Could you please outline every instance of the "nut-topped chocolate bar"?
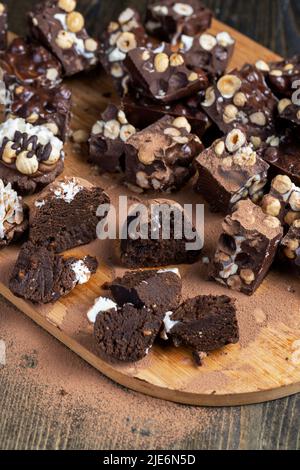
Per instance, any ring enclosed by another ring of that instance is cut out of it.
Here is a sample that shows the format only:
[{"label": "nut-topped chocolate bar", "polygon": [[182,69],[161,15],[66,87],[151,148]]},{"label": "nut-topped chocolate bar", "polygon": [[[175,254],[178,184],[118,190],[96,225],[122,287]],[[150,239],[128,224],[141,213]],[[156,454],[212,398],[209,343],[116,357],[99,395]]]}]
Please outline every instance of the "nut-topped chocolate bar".
[{"label": "nut-topped chocolate bar", "polygon": [[280,98],[291,98],[292,94],[294,93],[295,89],[293,85],[295,81],[300,80],[300,55],[294,56],[294,57],[277,62],[273,62],[267,63],[265,61],[259,60],[255,64],[257,69],[264,73],[266,76],[267,82],[274,94]]},{"label": "nut-topped chocolate bar", "polygon": [[99,46],[97,41],[89,36],[85,29],[85,20],[81,13],[75,11],[76,5],[76,0],[47,0],[36,5],[33,10],[28,15],[30,29],[32,37],[42,44],[54,54],[62,64],[63,69],[65,76],[70,76],[90,69],[96,65],[98,61],[97,55]]}]

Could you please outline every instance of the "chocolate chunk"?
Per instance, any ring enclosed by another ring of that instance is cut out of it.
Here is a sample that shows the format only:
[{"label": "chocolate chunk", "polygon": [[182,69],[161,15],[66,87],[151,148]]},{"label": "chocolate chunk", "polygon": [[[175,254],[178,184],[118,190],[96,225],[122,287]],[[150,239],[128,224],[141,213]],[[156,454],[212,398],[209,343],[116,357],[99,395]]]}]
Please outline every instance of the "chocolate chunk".
[{"label": "chocolate chunk", "polygon": [[54,54],[61,63],[65,76],[70,76],[95,67],[98,61],[97,56],[99,47],[98,42],[89,36],[84,27],[85,22],[83,16],[78,12],[73,10],[76,6],[76,2],[69,2],[70,6],[66,7],[61,1],[55,0],[47,0],[36,5],[33,10],[28,14],[28,18],[31,35],[36,40],[41,43]]},{"label": "chocolate chunk", "polygon": [[212,11],[205,7],[201,1],[197,0],[187,0],[183,2],[178,2],[175,0],[164,0],[164,2],[155,0],[148,3],[146,18],[146,26],[148,33],[164,41],[176,43],[180,34],[185,34],[190,36],[194,36],[211,27]]},{"label": "chocolate chunk", "polygon": [[82,259],[72,258],[65,259],[49,250],[45,247],[38,247],[30,242],[26,242],[22,247],[10,278],[9,287],[13,294],[24,299],[34,303],[43,304],[57,301],[60,297],[65,296],[71,292],[78,284],[83,284],[89,281],[91,275],[96,272],[98,265],[97,260],[88,256]]},{"label": "chocolate chunk", "polygon": [[190,133],[191,129],[190,125],[185,117],[179,117],[175,119],[167,114],[166,116],[144,130],[133,135],[128,139],[126,147],[125,174],[125,178],[127,182],[146,190],[151,189],[158,191],[169,191],[178,190],[187,183],[194,173],[193,160],[204,147],[198,137]]},{"label": "chocolate chunk", "polygon": [[89,243],[97,238],[96,228],[98,224],[104,217],[96,215],[99,205],[109,204],[109,199],[102,189],[93,185],[87,181],[80,178],[66,178],[62,180],[55,182],[41,193],[36,199],[30,212],[29,231],[29,239],[33,244],[49,247],[57,253],[62,252],[75,247]]},{"label": "chocolate chunk", "polygon": [[234,51],[235,41],[233,37],[228,32],[221,32],[215,36],[209,33],[205,33],[195,36],[182,35],[179,40],[179,52],[185,55],[185,59],[187,67],[196,72],[203,70],[207,73],[211,80],[219,78],[223,75],[228,66]]},{"label": "chocolate chunk", "polygon": [[[298,104],[294,103],[289,99],[285,98],[280,101],[278,105],[279,114],[281,118],[287,121],[289,121],[293,124],[300,126],[300,92],[298,92]],[[300,79],[299,82],[300,84]],[[299,88],[300,90],[300,85]]]},{"label": "chocolate chunk", "polygon": [[206,74],[201,70],[197,73],[192,71],[187,68],[184,54],[172,52],[171,46],[163,44],[156,49],[149,49],[142,47],[134,49],[128,53],[125,62],[127,68],[132,82],[143,94],[150,98],[160,102],[167,103],[189,96],[201,90],[205,90],[208,85],[208,79]]},{"label": "chocolate chunk", "polygon": [[296,55],[289,59],[285,59],[277,62],[273,62],[267,63],[261,59],[256,62],[256,68],[265,74],[267,82],[274,94],[280,98],[291,98],[295,90],[293,87],[294,82],[300,79],[300,55]]},{"label": "chocolate chunk", "polygon": [[292,267],[296,269],[300,274],[300,219],[297,219],[290,228],[287,234],[283,239],[281,243],[281,252],[283,259],[287,264],[287,265]]},{"label": "chocolate chunk", "polygon": [[202,245],[202,240],[190,221],[188,216],[184,212],[183,207],[173,201],[162,199],[158,200],[148,201],[147,211],[141,210],[140,205],[135,205],[131,206],[127,220],[122,230],[121,251],[121,260],[124,265],[129,268],[137,268],[152,267],[182,264],[190,264],[196,262],[200,257]]},{"label": "chocolate chunk", "polygon": [[178,309],[173,312],[167,312],[164,321],[164,332],[163,337],[168,338],[177,346],[182,345],[192,350],[201,361],[201,353],[207,353],[221,348],[229,344],[236,344],[239,340],[239,331],[234,300],[224,295],[225,296],[201,296],[185,301]]},{"label": "chocolate chunk", "polygon": [[138,308],[142,308],[144,306],[158,308],[163,311],[178,308],[181,298],[182,282],[178,268],[172,269],[168,269],[139,271],[128,272],[122,277],[117,278],[108,286],[115,300],[119,306],[129,303]]},{"label": "chocolate chunk", "polygon": [[7,45],[7,34],[8,30],[7,17],[7,6],[1,2],[0,5],[0,51],[4,51],[6,49]]},{"label": "chocolate chunk", "polygon": [[255,292],[262,282],[267,274],[274,260],[280,242],[283,235],[283,231],[279,220],[273,216],[265,215],[261,208],[255,205],[248,199],[239,202],[236,206],[234,212],[226,217],[223,223],[223,232],[220,237],[214,259],[211,273],[213,278],[223,285],[251,296]]},{"label": "chocolate chunk", "polygon": [[94,124],[89,141],[89,154],[88,161],[96,164],[105,171],[110,172],[117,172],[124,171],[125,159],[125,145],[127,141],[136,131],[135,127],[129,123],[125,114],[121,109],[111,103],[102,114],[101,119]]},{"label": "chocolate chunk", "polygon": [[21,197],[12,189],[11,184],[5,186],[2,180],[0,178],[0,249],[18,240],[26,231],[28,227],[28,219],[27,208],[24,204]]},{"label": "chocolate chunk", "polygon": [[198,172],[198,179],[195,188],[211,206],[212,210],[223,212],[227,214],[238,201],[249,197],[256,203],[263,197],[263,189],[267,182],[267,176],[269,165],[258,156],[252,145],[247,142],[246,134],[241,129],[234,129],[223,138],[216,141],[210,148],[205,150],[199,155],[195,161]]},{"label": "chocolate chunk", "polygon": [[268,87],[265,81],[264,75],[253,66],[249,65],[245,65],[241,70],[235,70],[229,74],[225,75],[218,80],[217,84],[207,89],[205,101],[201,105],[212,120],[219,128],[222,132],[227,133],[237,127],[244,127],[248,138],[253,145],[257,148],[271,136],[276,133],[275,124],[275,119],[277,115],[277,100]]}]

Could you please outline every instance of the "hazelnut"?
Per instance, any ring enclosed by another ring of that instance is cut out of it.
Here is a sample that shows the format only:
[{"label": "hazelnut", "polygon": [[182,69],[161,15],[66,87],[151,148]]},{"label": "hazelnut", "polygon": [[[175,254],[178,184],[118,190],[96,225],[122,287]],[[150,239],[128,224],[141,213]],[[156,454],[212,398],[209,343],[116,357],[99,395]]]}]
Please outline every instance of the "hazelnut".
[{"label": "hazelnut", "polygon": [[250,120],[252,123],[262,127],[266,125],[267,119],[266,121],[266,117],[263,112],[259,111],[260,112],[256,112],[250,115]]},{"label": "hazelnut", "polygon": [[187,144],[188,142],[188,137],[182,136],[175,136],[174,138],[173,136],[173,141],[180,144]]},{"label": "hazelnut", "polygon": [[300,219],[300,213],[298,212],[289,211],[285,216],[284,219],[284,221],[287,225],[292,226],[296,220]]},{"label": "hazelnut", "polygon": [[150,187],[149,181],[148,181],[146,173],[142,171],[138,171],[136,175],[136,184],[140,187],[144,189],[149,189]]},{"label": "hazelnut", "polygon": [[191,131],[191,126],[188,121],[185,117],[178,117],[173,121],[172,125],[179,129],[182,128],[186,129],[186,130],[189,134]]},{"label": "hazelnut", "polygon": [[246,137],[244,133],[239,129],[234,129],[227,135],[225,143],[226,147],[229,152],[235,152],[240,148],[246,143]]},{"label": "hazelnut", "polygon": [[207,107],[208,107],[212,106],[215,102],[216,98],[215,91],[213,87],[208,87],[205,94],[205,101],[203,101],[202,106]]},{"label": "hazelnut", "polygon": [[270,71],[270,67],[269,66],[265,61],[261,60],[260,60],[256,62],[256,65],[255,63],[257,69],[264,72],[268,72]]},{"label": "hazelnut", "polygon": [[27,122],[32,124],[37,123],[35,122],[39,119],[39,115],[36,113],[34,112],[30,114],[26,119]]},{"label": "hazelnut", "polygon": [[125,142],[133,135],[137,132],[136,131],[135,127],[129,124],[126,124],[122,126],[120,132],[120,139]]},{"label": "hazelnut", "polygon": [[293,211],[300,212],[300,192],[298,191],[293,191],[289,199],[289,204],[290,206]]},{"label": "hazelnut", "polygon": [[16,150],[12,149],[12,147],[14,144],[14,142],[8,141],[3,150],[2,157],[2,159],[5,163],[10,164],[15,160],[16,156]]},{"label": "hazelnut", "polygon": [[153,151],[151,151],[151,145],[150,148],[147,144],[143,144],[140,148],[138,153],[138,157],[139,161],[145,165],[151,165],[155,159],[155,155]]},{"label": "hazelnut", "polygon": [[118,30],[119,28],[119,24],[117,22],[113,21],[111,22],[110,22],[107,28],[108,33],[110,33],[110,34]]},{"label": "hazelnut", "polygon": [[89,137],[88,132],[82,129],[77,129],[79,130],[74,131],[72,135],[72,138],[75,143],[83,143],[87,142]]},{"label": "hazelnut", "polygon": [[219,80],[217,84],[218,89],[221,94],[224,98],[228,99],[233,97],[237,91],[239,91],[242,85],[241,81],[237,76],[233,75],[226,75],[219,79]]},{"label": "hazelnut", "polygon": [[220,156],[224,153],[225,149],[225,145],[224,141],[219,141],[215,146],[214,148],[216,155]]},{"label": "hazelnut", "polygon": [[154,66],[156,71],[160,73],[166,72],[165,71],[168,69],[169,65],[169,58],[167,54],[163,53],[159,53],[155,56],[154,61]]},{"label": "hazelnut", "polygon": [[296,252],[294,251],[298,250],[300,242],[296,239],[292,239],[288,241],[287,246],[290,250]]},{"label": "hazelnut", "polygon": [[65,11],[65,12],[69,13],[76,9],[76,1],[74,0],[59,0],[58,3],[58,7]]},{"label": "hazelnut", "polygon": [[230,168],[232,166],[233,162],[232,157],[227,157],[222,160],[222,165],[227,168]]},{"label": "hazelnut", "polygon": [[224,110],[223,119],[226,124],[228,124],[234,121],[236,118],[238,111],[238,110],[235,105],[230,104],[226,106]]},{"label": "hazelnut", "polygon": [[181,133],[178,128],[170,127],[172,128],[167,128],[164,130],[164,134],[167,135],[174,137],[176,136],[180,136],[181,134]]},{"label": "hazelnut", "polygon": [[53,122],[48,122],[50,123],[46,123],[42,125],[47,128],[51,131],[54,136],[58,135],[59,131],[57,124]]},{"label": "hazelnut", "polygon": [[294,221],[292,225],[293,227],[298,229],[299,227],[300,229],[300,219],[298,219]]},{"label": "hazelnut", "polygon": [[242,269],[240,272],[240,276],[243,281],[248,285],[253,283],[255,279],[255,274],[252,270],[248,269]]},{"label": "hazelnut", "polygon": [[289,99],[285,98],[281,100],[280,100],[278,104],[278,110],[279,114],[282,114],[285,110],[286,108],[292,104],[292,101]]},{"label": "hazelnut", "polygon": [[27,158],[28,153],[27,151],[23,151],[17,156],[16,163],[16,167],[19,172],[26,175],[32,175],[37,172],[39,164],[36,155],[30,158]]},{"label": "hazelnut", "polygon": [[273,180],[271,186],[272,184],[272,188],[280,194],[282,195],[287,193],[292,189],[293,185],[293,184],[289,177],[285,175],[277,175]]},{"label": "hazelnut", "polygon": [[173,10],[176,14],[187,17],[192,16],[194,12],[193,6],[183,3],[178,2],[180,3],[175,3],[174,7],[173,5]]},{"label": "hazelnut", "polygon": [[233,159],[234,164],[241,166],[250,167],[254,165],[255,165],[257,159],[256,152],[251,149],[253,148],[249,147],[245,147],[245,148],[240,149],[234,154]]},{"label": "hazelnut", "polygon": [[15,91],[16,94],[19,95],[23,93],[24,91],[24,87],[22,86],[17,86],[14,91]]},{"label": "hazelnut", "polygon": [[94,135],[101,134],[103,132],[104,128],[104,121],[97,121],[94,125],[91,132],[93,136]]},{"label": "hazelnut", "polygon": [[278,217],[281,211],[281,205],[280,201],[276,198],[270,195],[266,195],[263,199],[262,204],[262,210],[263,210],[265,214],[275,217]]},{"label": "hazelnut", "polygon": [[120,123],[116,120],[109,120],[111,121],[107,121],[104,126],[104,136],[113,140],[114,140],[119,137],[120,131]]},{"label": "hazelnut", "polygon": [[67,26],[69,31],[73,33],[77,33],[83,29],[84,25],[84,18],[81,13],[75,11],[68,14],[66,20]]},{"label": "hazelnut", "polygon": [[239,92],[235,94],[233,101],[234,105],[238,106],[239,107],[244,107],[247,102],[247,98],[245,94],[243,92]]},{"label": "hazelnut", "polygon": [[150,52],[148,50],[144,50],[142,54],[142,60],[145,61],[149,60],[150,58]]},{"label": "hazelnut", "polygon": [[69,32],[62,30],[60,30],[55,40],[57,46],[64,50],[66,50],[72,48],[74,41],[72,36]]},{"label": "hazelnut", "polygon": [[270,73],[271,76],[281,77],[283,74],[284,73],[280,70],[272,70]]},{"label": "hazelnut", "polygon": [[137,48],[137,42],[134,34],[130,32],[123,32],[119,37],[117,41],[117,45],[118,49],[124,53],[126,53],[133,49]]},{"label": "hazelnut", "polygon": [[56,151],[52,150],[48,159],[42,162],[45,164],[50,166],[55,164],[60,158],[60,153],[56,153],[54,152]]},{"label": "hazelnut", "polygon": [[119,16],[118,20],[120,24],[122,24],[126,23],[131,20],[134,16],[135,13],[133,9],[129,8],[126,8]]},{"label": "hazelnut", "polygon": [[194,81],[198,80],[199,77],[198,76],[196,72],[191,72],[188,77],[188,81],[190,82],[194,82]]},{"label": "hazelnut", "polygon": [[94,52],[98,49],[98,45],[97,41],[92,38],[89,38],[85,40],[85,49],[89,52]]},{"label": "hazelnut", "polygon": [[241,278],[237,275],[233,275],[235,276],[232,276],[228,279],[227,284],[231,289],[236,290],[240,290],[242,284],[241,282]]},{"label": "hazelnut", "polygon": [[125,114],[123,110],[119,110],[117,115],[119,122],[123,125],[128,123],[128,121]]},{"label": "hazelnut", "polygon": [[217,40],[216,39],[213,35],[205,33],[199,37],[199,43],[202,48],[207,51],[211,51],[217,44]]},{"label": "hazelnut", "polygon": [[294,65],[292,64],[287,64],[284,66],[284,70],[286,71],[290,71],[294,69]]},{"label": "hazelnut", "polygon": [[177,53],[175,53],[171,55],[169,61],[170,59],[170,64],[172,67],[176,67],[184,64],[184,61],[183,56]]},{"label": "hazelnut", "polygon": [[49,68],[46,73],[46,75],[47,79],[51,81],[55,81],[58,77],[59,73],[58,73],[57,69],[53,68]]},{"label": "hazelnut", "polygon": [[286,248],[282,251],[284,251],[284,254],[287,258],[292,260],[296,258],[296,256],[295,252],[289,249],[290,248]]},{"label": "hazelnut", "polygon": [[250,139],[251,142],[255,149],[257,149],[261,146],[262,142],[261,138],[256,136],[252,136]]},{"label": "hazelnut", "polygon": [[124,73],[124,71],[122,67],[119,63],[116,63],[112,65],[110,71],[111,75],[115,78],[119,78],[123,77]]},{"label": "hazelnut", "polygon": [[270,228],[274,229],[280,227],[281,224],[279,219],[275,217],[271,216],[269,216],[264,219],[264,224],[268,226]]},{"label": "hazelnut", "polygon": [[280,143],[280,141],[279,137],[275,136],[271,136],[268,140],[267,143],[272,147],[279,147]]},{"label": "hazelnut", "polygon": [[168,7],[159,5],[157,5],[153,7],[153,11],[154,11],[159,15],[164,16],[168,15]]}]

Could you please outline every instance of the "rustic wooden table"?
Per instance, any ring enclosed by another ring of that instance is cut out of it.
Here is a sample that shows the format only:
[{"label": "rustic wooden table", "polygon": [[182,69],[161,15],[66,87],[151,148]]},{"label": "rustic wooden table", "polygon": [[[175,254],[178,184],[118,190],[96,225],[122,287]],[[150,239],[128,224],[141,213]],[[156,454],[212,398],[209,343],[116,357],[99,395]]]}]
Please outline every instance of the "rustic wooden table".
[{"label": "rustic wooden table", "polygon": [[[154,416],[150,423],[143,423],[143,417],[140,418],[139,428],[131,427],[127,424],[135,420],[134,411],[124,409],[124,416],[109,415],[109,410],[105,413],[89,412],[84,402],[70,411],[56,404],[45,406],[41,398],[47,390],[47,385],[38,386],[23,374],[22,379],[11,370],[8,363],[7,367],[0,369],[0,449],[66,449],[93,448],[97,449],[160,448],[159,427]],[[169,449],[300,449],[300,394],[280,401],[253,406],[217,409],[195,409],[195,415],[198,426],[185,436],[169,442]],[[218,18],[282,55],[300,54],[300,0],[246,0],[207,0],[206,3],[215,11]],[[142,9],[146,0],[117,1],[99,0],[79,0],[79,7],[88,14],[90,29],[98,32],[112,14],[126,4],[136,4]],[[57,345],[55,341],[24,317],[0,297],[0,317],[11,318],[11,330],[14,335],[19,326],[26,329],[27,335],[44,335],[48,345]],[[32,0],[10,0],[6,2],[11,8],[10,29],[20,34],[24,32],[24,15],[29,6],[36,2]],[[111,399],[109,381],[101,377],[98,384],[102,389],[102,400]],[[76,366],[86,381],[93,373],[90,367],[76,359]],[[174,415],[174,420],[188,407],[172,404],[165,404],[166,408]],[[139,400],[140,405],[143,398],[116,385],[116,390],[132,401]],[[64,347],[60,346],[61,359],[70,354]],[[43,364],[46,373],[51,373],[50,365]],[[159,401],[153,399],[153,410]],[[149,406],[149,399],[145,399],[145,406]]]}]

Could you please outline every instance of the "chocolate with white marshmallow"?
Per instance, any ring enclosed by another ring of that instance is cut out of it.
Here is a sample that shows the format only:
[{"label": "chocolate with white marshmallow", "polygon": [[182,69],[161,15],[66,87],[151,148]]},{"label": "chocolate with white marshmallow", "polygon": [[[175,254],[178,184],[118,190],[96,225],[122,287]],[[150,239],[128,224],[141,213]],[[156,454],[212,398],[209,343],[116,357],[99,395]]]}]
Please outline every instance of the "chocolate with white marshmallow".
[{"label": "chocolate with white marshmallow", "polygon": [[11,184],[5,185],[0,178],[0,249],[15,241],[23,235],[28,225],[27,214],[21,197],[12,189]]}]

